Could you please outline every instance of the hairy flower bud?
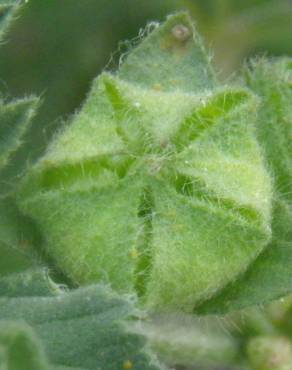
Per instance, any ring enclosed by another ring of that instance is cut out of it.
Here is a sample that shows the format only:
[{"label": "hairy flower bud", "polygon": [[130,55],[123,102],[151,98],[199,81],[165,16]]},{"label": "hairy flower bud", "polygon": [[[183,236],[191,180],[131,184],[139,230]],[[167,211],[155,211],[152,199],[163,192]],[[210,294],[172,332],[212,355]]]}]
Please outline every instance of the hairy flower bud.
[{"label": "hairy flower bud", "polygon": [[195,306],[211,297],[244,272],[268,243],[270,236],[271,183],[254,130],[258,99],[246,89],[233,86],[217,86],[203,46],[186,14],[181,13],[171,17],[143,40],[139,46],[130,53],[116,74],[103,73],[94,83],[88,99],[69,127],[64,128],[50,145],[47,152],[31,170],[24,180],[19,198],[19,204],[23,212],[35,220],[44,236],[47,250],[64,272],[77,283],[105,281],[121,292],[136,292],[147,307],[159,309],[181,309],[191,312]]}]

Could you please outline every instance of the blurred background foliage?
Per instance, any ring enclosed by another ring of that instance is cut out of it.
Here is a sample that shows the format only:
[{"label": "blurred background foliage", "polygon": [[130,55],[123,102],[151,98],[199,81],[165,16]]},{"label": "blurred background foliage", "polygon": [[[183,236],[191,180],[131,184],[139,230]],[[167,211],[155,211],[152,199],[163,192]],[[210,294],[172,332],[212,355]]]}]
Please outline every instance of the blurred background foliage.
[{"label": "blurred background foliage", "polygon": [[[89,89],[92,79],[99,74],[113,57],[117,64],[119,56],[132,44],[122,40],[133,40],[148,21],[161,21],[168,13],[183,9],[188,10],[196,22],[198,30],[213,51],[215,63],[222,79],[228,76],[237,69],[245,58],[258,54],[275,55],[292,54],[292,0],[149,0],[145,1],[125,0],[29,0],[23,8],[19,17],[6,37],[6,42],[0,50],[0,93],[8,98],[32,94],[40,95],[43,101],[38,115],[27,138],[27,144],[18,155],[17,162],[19,166],[24,166],[42,153],[52,135],[75,110],[79,108]],[[19,169],[12,165],[6,169],[1,182],[2,190],[12,182],[13,176]],[[116,63],[110,63],[112,68]]]}]

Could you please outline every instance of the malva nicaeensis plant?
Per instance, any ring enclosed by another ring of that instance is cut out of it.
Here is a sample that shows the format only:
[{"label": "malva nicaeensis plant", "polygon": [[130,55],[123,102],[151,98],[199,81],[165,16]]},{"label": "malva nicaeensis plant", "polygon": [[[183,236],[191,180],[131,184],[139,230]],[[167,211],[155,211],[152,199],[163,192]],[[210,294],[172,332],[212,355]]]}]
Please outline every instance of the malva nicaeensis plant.
[{"label": "malva nicaeensis plant", "polygon": [[[229,327],[230,334],[211,329],[212,319],[207,318],[208,330],[183,316],[180,326],[179,311],[224,312],[237,308],[267,301],[291,292],[291,141],[291,60],[258,61],[245,70],[240,81],[219,87],[200,41],[186,14],[179,14],[169,18],[166,23],[151,33],[128,57],[116,74],[104,73],[97,81],[82,111],[74,119],[72,125],[57,136],[44,158],[29,171],[17,196],[20,208],[37,222],[50,253],[62,270],[76,282],[85,283],[95,280],[109,283],[121,292],[137,292],[146,307],[176,311],[166,316],[157,314],[158,320],[136,330],[147,336],[152,347],[169,366],[177,363],[207,367],[231,365],[235,368],[249,365],[254,370],[291,370],[292,348],[289,323],[290,301],[269,315],[256,310],[246,316],[239,336]],[[111,292],[108,286],[94,285],[65,293],[48,278],[46,271],[29,270],[0,278],[0,367],[4,364],[10,370],[80,367],[88,369],[162,369],[145,350],[143,338],[128,331],[124,321],[136,314],[128,299]],[[1,101],[0,119],[1,129],[1,158],[0,169],[9,165],[35,109],[38,100],[31,98],[7,103]],[[17,231],[25,232],[12,203],[12,196],[0,195],[0,246],[2,259],[3,247],[21,249],[17,242]],[[15,5],[2,4],[0,0],[0,12],[9,10]]]},{"label": "malva nicaeensis plant", "polygon": [[[254,72],[246,72],[248,85],[257,93],[253,93],[241,82],[225,85],[218,83],[203,45],[187,15],[183,13],[169,17],[167,21],[148,35],[139,46],[130,52],[116,73],[102,73],[94,83],[90,94],[83,108],[52,142],[43,158],[28,172],[18,196],[18,203],[22,211],[34,219],[45,239],[47,251],[62,271],[76,283],[82,284],[97,281],[109,283],[120,292],[136,292],[147,307],[163,310],[181,309],[190,313],[193,309],[214,311],[213,298],[217,299],[216,310],[225,311],[234,305],[243,306],[250,304],[245,301],[244,278],[250,278],[259,261],[262,276],[273,267],[273,261],[261,266],[262,257],[266,258],[266,250],[279,252],[280,238],[289,247],[290,197],[288,188],[291,183],[291,114],[287,102],[291,100],[291,62],[285,60],[271,65],[260,61]],[[279,291],[267,291],[265,295],[258,294],[257,289],[266,289],[256,271],[257,276],[250,286],[250,301],[255,304],[289,292],[290,272]]]}]

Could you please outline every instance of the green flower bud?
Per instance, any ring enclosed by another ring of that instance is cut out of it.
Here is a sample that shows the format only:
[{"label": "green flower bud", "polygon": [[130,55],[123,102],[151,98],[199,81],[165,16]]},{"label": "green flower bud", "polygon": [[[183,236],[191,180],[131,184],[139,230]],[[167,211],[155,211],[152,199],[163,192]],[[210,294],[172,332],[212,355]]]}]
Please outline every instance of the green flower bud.
[{"label": "green flower bud", "polygon": [[198,304],[211,297],[246,270],[270,239],[271,184],[254,131],[254,122],[258,103],[257,98],[246,89],[227,86],[219,87],[215,84],[208,57],[186,14],[182,13],[169,17],[165,24],[153,31],[128,55],[117,74],[104,73],[94,82],[91,92],[80,113],[75,116],[70,126],[64,128],[50,145],[47,152],[31,170],[25,179],[19,197],[19,204],[23,212],[35,220],[44,236],[47,250],[62,270],[76,282],[81,284],[96,281],[108,282],[120,292],[137,292],[145,306],[158,309],[182,309],[190,312]]}]

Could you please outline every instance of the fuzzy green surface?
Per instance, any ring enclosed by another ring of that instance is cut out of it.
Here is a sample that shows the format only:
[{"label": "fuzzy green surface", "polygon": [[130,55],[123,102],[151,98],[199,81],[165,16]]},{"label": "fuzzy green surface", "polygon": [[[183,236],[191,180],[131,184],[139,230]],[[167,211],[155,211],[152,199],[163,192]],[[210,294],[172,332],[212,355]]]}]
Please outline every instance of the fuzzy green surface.
[{"label": "fuzzy green surface", "polygon": [[4,34],[12,20],[15,13],[17,9],[21,2],[21,0],[1,0],[0,3],[0,44],[1,42]]},{"label": "fuzzy green surface", "polygon": [[[0,92],[0,172],[1,176],[0,197],[1,199],[6,194],[11,191],[15,184],[15,177],[12,181],[3,176],[3,169],[7,170],[9,166],[13,167],[12,163],[14,156],[23,143],[26,132],[27,133],[29,125],[38,107],[39,99],[35,97],[27,97],[22,99],[18,99],[7,102],[2,96],[1,90]],[[18,11],[23,0],[0,0],[0,47],[4,35],[15,17],[17,11]]]},{"label": "fuzzy green surface", "polygon": [[20,271],[36,265],[39,260],[36,251],[33,247],[36,241],[36,237],[35,228],[32,222],[22,215],[17,207],[13,198],[5,197],[7,198],[0,199],[0,276],[2,276],[12,272]]},{"label": "fuzzy green surface", "polygon": [[227,325],[222,323],[219,318],[212,317],[204,318],[191,315],[175,313],[170,313],[166,314],[155,314],[146,321],[133,322],[133,331],[145,335],[149,342],[150,347],[157,353],[159,358],[170,367],[176,364],[189,368],[208,369],[212,369],[219,366],[223,368],[228,368],[233,365],[232,369],[240,369],[235,365],[239,365],[239,350],[238,343],[228,330]]},{"label": "fuzzy green surface", "polygon": [[38,98],[28,98],[19,100],[6,104],[0,99],[0,169],[2,169],[8,162],[10,156],[18,149],[21,144],[21,140],[27,129],[27,127],[31,120],[35,112],[38,101]]},{"label": "fuzzy green surface", "polygon": [[199,308],[198,312],[215,312],[220,313],[254,304],[264,303],[288,294],[291,290],[292,278],[291,266],[292,260],[292,232],[291,228],[292,218],[292,195],[291,191],[292,175],[292,111],[291,107],[292,99],[292,60],[287,58],[282,58],[272,61],[262,60],[254,62],[251,70],[246,71],[246,83],[261,97],[262,101],[256,124],[257,137],[265,155],[267,165],[274,178],[274,188],[272,222],[272,239],[265,251],[255,262],[241,279],[230,285],[217,297]]},{"label": "fuzzy green surface", "polygon": [[99,369],[110,370],[119,370],[125,368],[125,364],[130,364],[133,369],[142,370],[146,369],[153,370],[162,369],[157,361],[145,347],[145,338],[141,335],[128,332],[128,322],[138,315],[130,299],[115,294],[107,286],[95,285],[70,292],[64,292],[50,280],[45,269],[27,271],[20,274],[12,274],[0,280],[0,365],[7,365],[2,369],[13,370],[74,369],[93,370]]},{"label": "fuzzy green surface", "polygon": [[[18,197],[18,202],[23,212],[34,219],[45,239],[47,250],[62,270],[76,282],[83,283],[100,280],[123,292],[136,291],[146,306],[157,309],[180,309],[191,311],[195,306],[209,298],[239,276],[260,253],[270,240],[270,217],[272,186],[254,130],[254,117],[259,101],[246,89],[226,86],[210,88],[213,84],[210,74],[202,74],[202,60],[208,60],[186,14],[179,14],[168,18],[165,24],[155,30],[129,55],[117,75],[103,74],[95,81],[90,94],[80,113],[75,116],[72,123],[56,136],[45,155],[32,169],[26,178]],[[165,76],[169,66],[180,80],[175,89]],[[136,77],[137,70],[148,67],[154,80],[144,78],[142,82]],[[159,64],[159,72],[143,56],[149,48],[153,44],[152,61]],[[170,46],[164,49],[165,38]]]}]

